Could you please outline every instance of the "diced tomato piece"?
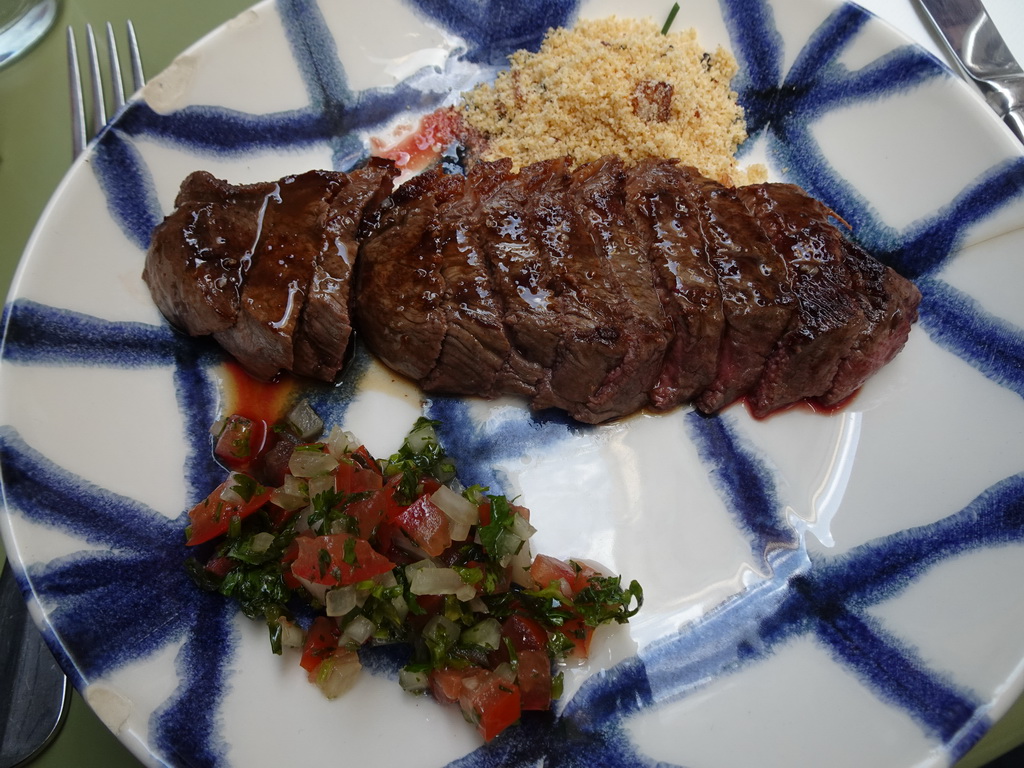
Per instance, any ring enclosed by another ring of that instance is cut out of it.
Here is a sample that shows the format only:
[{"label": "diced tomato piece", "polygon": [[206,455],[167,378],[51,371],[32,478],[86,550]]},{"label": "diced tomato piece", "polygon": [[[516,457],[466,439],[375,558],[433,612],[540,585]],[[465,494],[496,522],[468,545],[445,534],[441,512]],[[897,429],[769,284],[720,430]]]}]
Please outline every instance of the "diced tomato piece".
[{"label": "diced tomato piece", "polygon": [[521,698],[521,706],[523,710],[546,710],[550,708],[552,690],[551,661],[545,650],[523,650],[518,653],[517,662],[517,680],[520,688]]},{"label": "diced tomato piece", "polygon": [[352,452],[352,458],[362,467],[376,472],[377,474],[382,475],[382,471],[374,458],[364,446],[361,445]]},{"label": "diced tomato piece", "polygon": [[483,676],[473,679],[472,685],[464,680],[459,702],[463,713],[469,721],[475,723],[478,730],[486,741],[490,741],[506,728],[519,720],[521,713],[521,699],[519,686],[492,672],[487,672]]},{"label": "diced tomato piece", "polygon": [[[381,489],[372,492],[371,496],[352,503],[347,507],[346,512],[357,520],[359,528],[359,537],[369,540],[373,534],[384,520],[393,518],[404,508],[395,501],[394,496],[400,476],[392,477]],[[391,544],[389,539],[381,549],[385,549]]]},{"label": "diced tomato piece", "polygon": [[300,664],[308,673],[310,681],[314,681],[316,672],[321,662],[337,649],[340,636],[340,631],[337,622],[325,616],[317,616],[307,633]]},{"label": "diced tomato piece", "polygon": [[372,155],[392,159],[399,168],[417,171],[425,167],[456,139],[465,135],[468,129],[459,112],[451,107],[446,107],[424,116],[414,132],[392,145],[387,145],[378,138],[371,138],[370,144]]},{"label": "diced tomato piece", "polygon": [[478,505],[479,526],[486,526],[490,524],[491,520],[491,506],[489,500]]},{"label": "diced tomato piece", "polygon": [[201,544],[227,533],[233,519],[242,520],[258,510],[270,499],[272,489],[254,482],[248,501],[234,503],[225,501],[221,495],[230,487],[238,487],[238,482],[232,475],[209,494],[209,496],[194,507],[189,513],[190,522],[186,544],[190,546]]},{"label": "diced tomato piece", "polygon": [[589,648],[593,633],[594,628],[589,626],[580,618],[572,618],[565,621],[559,629],[568,639],[572,641],[575,647],[569,654],[570,657],[585,658],[589,655]]},{"label": "diced tomato piece", "polygon": [[383,481],[381,475],[373,469],[364,468],[350,459],[342,459],[336,471],[335,478],[335,489],[347,493],[358,493],[378,490],[383,487]]},{"label": "diced tomato piece", "polygon": [[570,564],[550,556],[540,554],[535,556],[530,568],[530,576],[540,589],[545,589],[553,583],[565,597],[571,598],[575,593],[576,572]]},{"label": "diced tomato piece", "polygon": [[509,505],[511,511],[523,518],[529,523],[530,517],[530,511],[528,507],[512,504]]},{"label": "diced tomato piece", "polygon": [[253,420],[237,414],[227,417],[214,447],[215,457],[231,470],[247,470],[260,456],[267,446],[268,424],[262,420]]},{"label": "diced tomato piece", "polygon": [[233,558],[224,556],[226,557],[215,557],[210,559],[204,566],[205,571],[219,578],[223,578],[225,576],[238,565],[238,561]]},{"label": "diced tomato piece", "polygon": [[429,496],[436,492],[441,487],[441,483],[432,477],[425,477],[421,479],[420,484],[421,490],[420,495],[425,496]]},{"label": "diced tomato piece", "polygon": [[502,623],[502,636],[509,639],[517,653],[528,650],[545,650],[548,642],[548,636],[546,631],[540,623],[533,619],[523,616],[513,614]]},{"label": "diced tomato piece", "polygon": [[469,678],[481,678],[486,675],[486,671],[478,667],[469,667],[465,668],[446,668],[430,670],[429,683],[434,698],[443,704],[452,704],[458,702],[462,691],[464,681]]},{"label": "diced tomato piece", "polygon": [[295,448],[299,444],[298,438],[290,432],[284,431],[273,431],[267,438],[268,447],[253,471],[264,483],[273,486],[280,486],[284,483],[286,475],[289,471],[288,467],[291,456]]},{"label": "diced tomato piece", "polygon": [[488,656],[489,666],[494,667],[501,663],[511,661],[508,645],[511,644],[517,656],[524,651],[546,651],[548,640],[548,634],[542,625],[535,620],[518,614],[513,614],[502,623],[501,633],[502,641],[496,650],[489,652]]},{"label": "diced tomato piece", "polygon": [[438,556],[451,544],[450,527],[447,515],[426,496],[422,496],[396,516],[395,522],[409,537],[413,542],[431,556]]},{"label": "diced tomato piece", "polygon": [[576,574],[573,584],[573,595],[577,594],[581,591],[589,586],[591,577],[598,575],[598,571],[591,567],[583,563],[577,563],[579,570]]},{"label": "diced tomato piece", "polygon": [[419,607],[429,616],[441,613],[444,607],[444,597],[440,595],[418,595],[414,597]]},{"label": "diced tomato piece", "polygon": [[394,564],[373,549],[367,541],[345,533],[339,533],[321,536],[296,538],[294,544],[297,548],[297,556],[291,566],[293,576],[318,584],[330,586],[347,585],[368,579],[391,570]]}]

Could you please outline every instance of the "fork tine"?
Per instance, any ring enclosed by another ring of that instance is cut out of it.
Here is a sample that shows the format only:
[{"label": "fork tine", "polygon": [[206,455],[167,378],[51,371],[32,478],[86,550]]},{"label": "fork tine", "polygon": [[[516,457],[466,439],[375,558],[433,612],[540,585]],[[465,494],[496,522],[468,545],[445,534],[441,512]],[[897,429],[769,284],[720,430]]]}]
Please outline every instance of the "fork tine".
[{"label": "fork tine", "polygon": [[86,143],[86,129],[81,78],[74,29],[69,25],[67,29],[67,53],[72,132],[72,144],[73,158],[77,158],[83,151]]},{"label": "fork tine", "polygon": [[122,72],[114,32],[111,23],[106,22],[106,38],[109,68],[111,75],[111,84],[113,91],[113,106],[112,111],[114,115],[125,105],[125,96]]},{"label": "fork tine", "polygon": [[91,24],[87,24],[86,29],[88,61],[92,87],[91,93],[92,97],[92,133],[95,137],[107,122],[103,85],[96,46],[95,36]]},{"label": "fork tine", "polygon": [[134,26],[130,18],[126,23],[128,41],[130,58],[133,76],[133,86],[135,91],[140,90],[145,84],[145,79],[142,64],[139,46]]}]

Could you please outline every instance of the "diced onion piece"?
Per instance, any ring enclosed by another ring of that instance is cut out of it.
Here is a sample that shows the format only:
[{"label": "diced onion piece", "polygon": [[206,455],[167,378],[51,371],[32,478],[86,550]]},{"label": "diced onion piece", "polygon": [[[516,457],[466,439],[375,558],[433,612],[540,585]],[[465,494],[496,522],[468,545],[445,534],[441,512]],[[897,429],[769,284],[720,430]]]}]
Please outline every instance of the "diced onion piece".
[{"label": "diced onion piece", "polygon": [[467,586],[458,572],[450,568],[438,568],[421,568],[414,571],[411,578],[410,591],[417,595],[438,595],[455,594],[462,588]]},{"label": "diced onion piece", "polygon": [[392,599],[391,604],[395,609],[397,617],[400,622],[404,622],[409,612],[409,608],[408,604],[403,596],[399,595]]},{"label": "diced onion piece", "polygon": [[413,671],[403,668],[399,673],[399,683],[403,690],[412,693],[422,693],[426,692],[429,682],[429,674],[425,671]]},{"label": "diced onion piece", "polygon": [[373,634],[376,630],[376,625],[368,618],[362,615],[356,615],[344,628],[341,635],[340,642],[344,644],[350,643],[358,646],[364,644]]},{"label": "diced onion piece", "polygon": [[466,541],[469,537],[472,527],[472,525],[450,521],[449,528],[449,536],[453,542],[461,542]]},{"label": "diced onion piece", "polygon": [[335,699],[352,687],[358,678],[361,667],[357,654],[353,651],[343,648],[335,651],[318,666],[316,676],[316,684],[328,699]]},{"label": "diced onion piece", "polygon": [[230,504],[242,504],[248,501],[235,490],[239,485],[244,486],[247,481],[241,473],[231,472],[220,494],[220,499]]},{"label": "diced onion piece", "polygon": [[278,618],[278,623],[281,629],[281,643],[283,647],[301,648],[304,644],[305,640],[305,634],[301,628],[285,617],[282,616]]},{"label": "diced onion piece", "polygon": [[324,600],[326,615],[330,617],[338,617],[346,615],[357,606],[357,596],[355,587],[352,585],[332,589],[326,592]]},{"label": "diced onion piece", "polygon": [[315,439],[322,433],[324,426],[323,422],[312,408],[307,400],[303,399],[290,410],[285,419],[286,423],[301,440],[308,441]]},{"label": "diced onion piece", "polygon": [[510,570],[510,575],[512,582],[527,589],[534,589],[536,586],[530,571],[533,559],[529,540],[525,540],[517,552],[511,556],[508,566]]},{"label": "diced onion piece", "polygon": [[504,662],[495,667],[494,673],[508,682],[514,682],[516,678],[516,672],[512,665],[508,662]]},{"label": "diced onion piece", "polygon": [[308,478],[308,494],[311,501],[320,494],[326,491],[333,492],[335,489],[335,479],[333,475],[329,474],[326,474]]},{"label": "diced onion piece", "polygon": [[283,485],[274,489],[271,495],[271,500],[276,506],[289,511],[297,510],[308,504],[307,486],[306,481],[286,473]]},{"label": "diced onion piece", "polygon": [[420,426],[409,433],[404,442],[413,453],[420,453],[429,445],[437,442],[437,436],[433,425],[428,422],[424,422]]},{"label": "diced onion piece", "polygon": [[326,603],[326,594],[329,588],[329,585],[318,584],[299,576],[294,576],[310,594],[322,604]]},{"label": "diced onion piece", "polygon": [[511,528],[512,532],[524,541],[532,537],[536,530],[529,522],[526,518],[521,515],[515,514]]},{"label": "diced onion piece", "polygon": [[480,614],[486,614],[490,612],[490,610],[486,603],[478,596],[475,596],[474,598],[467,602],[467,607],[475,613]]},{"label": "diced onion piece", "polygon": [[329,454],[318,450],[307,450],[295,449],[289,459],[289,470],[296,477],[312,478],[318,475],[326,475],[338,468],[338,460]]},{"label": "diced onion piece", "polygon": [[471,526],[479,523],[479,508],[464,497],[443,484],[430,496],[430,500],[443,511],[453,522],[466,524]]},{"label": "diced onion piece", "polygon": [[360,446],[360,443],[351,432],[346,431],[337,425],[333,425],[326,441],[327,448],[330,454],[337,459],[340,460]]},{"label": "diced onion piece", "polygon": [[273,543],[276,537],[272,533],[266,532],[259,532],[252,537],[250,544],[251,551],[255,553],[263,553],[267,551]]},{"label": "diced onion piece", "polygon": [[510,529],[501,529],[495,544],[495,555],[502,566],[507,566],[511,561],[513,556],[520,551],[524,543],[524,539],[519,536]]},{"label": "diced onion piece", "polygon": [[454,646],[458,640],[461,632],[460,627],[451,620],[440,614],[436,614],[429,619],[423,630],[422,634],[424,639],[439,648],[448,649]]},{"label": "diced onion piece", "polygon": [[461,644],[476,646],[490,650],[497,650],[501,642],[501,624],[495,618],[487,618],[462,631],[460,639]]},{"label": "diced onion piece", "polygon": [[398,585],[397,577],[395,575],[393,569],[384,572],[373,577],[373,581],[379,585],[385,588],[393,587]]}]

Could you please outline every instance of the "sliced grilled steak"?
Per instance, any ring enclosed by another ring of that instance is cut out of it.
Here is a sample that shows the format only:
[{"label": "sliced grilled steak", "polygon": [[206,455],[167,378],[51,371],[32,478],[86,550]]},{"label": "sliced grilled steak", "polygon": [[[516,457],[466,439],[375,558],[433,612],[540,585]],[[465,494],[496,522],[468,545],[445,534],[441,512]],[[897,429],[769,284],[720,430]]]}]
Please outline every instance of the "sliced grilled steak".
[{"label": "sliced grilled steak", "polygon": [[366,167],[346,175],[330,202],[323,230],[323,241],[313,265],[313,274],[308,288],[298,328],[294,336],[294,373],[332,382],[344,364],[351,337],[352,320],[350,316],[352,277],[358,251],[356,233],[365,212],[376,210],[389,193],[394,172],[390,164],[371,160]]},{"label": "sliced grilled steak", "polygon": [[[593,420],[600,421],[644,407],[647,402],[647,394],[660,373],[666,350],[672,335],[672,324],[661,303],[654,285],[655,277],[643,242],[636,235],[625,205],[626,170],[619,157],[603,157],[574,171],[570,187],[572,205],[581,219],[580,230],[596,253],[591,275],[586,283],[588,296],[596,292],[605,298],[606,311],[611,311],[621,324],[620,340],[625,342],[623,359],[609,373],[587,404]],[[585,277],[589,268],[582,266]]]},{"label": "sliced grilled steak", "polygon": [[655,288],[664,312],[671,321],[673,331],[658,376],[649,394],[650,404],[657,410],[666,410],[690,401],[713,382],[718,366],[718,355],[725,322],[720,288],[706,250],[707,244],[700,228],[700,215],[695,205],[678,191],[687,181],[685,174],[674,162],[655,159],[641,162],[629,172],[624,188],[626,208],[654,273]]},{"label": "sliced grilled steak", "polygon": [[421,175],[404,183],[381,209],[374,234],[362,243],[356,275],[356,297],[355,315],[359,330],[370,349],[389,367],[417,381],[424,379],[434,368],[440,355],[447,329],[446,313],[441,301],[445,287],[441,274],[441,256],[432,225],[438,210],[433,177]]},{"label": "sliced grilled steak", "polygon": [[261,212],[278,186],[272,182],[235,186],[222,182],[203,170],[191,174],[183,181],[175,201],[175,209],[155,228],[147,255],[143,276],[158,307],[170,323],[192,335],[205,335],[230,328],[237,320],[245,271],[249,265],[262,221]]},{"label": "sliced grilled steak", "polygon": [[466,177],[428,170],[391,192],[395,166],[379,160],[349,174],[316,171],[262,184],[234,186],[199,171],[184,181],[173,212],[155,231],[143,274],[159,307],[170,321],[190,334],[211,334],[253,374],[268,379],[282,370],[333,381],[344,362],[353,323],[379,359],[429,392],[495,397],[504,394],[527,396],[534,408],[559,407],[580,421],[598,423],[648,407],[661,411],[688,402],[710,414],[745,396],[757,417],[808,399],[829,405],[839,404],[904,346],[921,297],[915,286],[865,253],[840,231],[830,210],[792,185],[767,184],[730,190],[671,160],[651,159],[629,168],[612,156],[572,169],[571,158],[555,158],[512,172],[510,160],[475,164]]},{"label": "sliced grilled steak", "polygon": [[776,249],[787,262],[792,288],[798,304],[793,320],[768,360],[760,381],[748,399],[753,413],[760,417],[804,399],[824,396],[831,387],[841,361],[849,355],[859,337],[866,333],[869,324],[857,295],[852,276],[846,265],[844,237],[808,203],[812,201],[797,186],[786,184],[762,184],[740,188],[737,193],[768,235]]},{"label": "sliced grilled steak", "polygon": [[283,369],[331,381],[341,367],[350,332],[349,301],[351,254],[355,252],[355,235],[367,205],[380,203],[389,191],[394,172],[390,164],[373,163],[351,174],[313,171],[272,182],[235,186],[198,171],[183,182],[172,213],[155,229],[143,275],[157,304],[169,321],[191,335],[210,334],[254,376],[269,380]]},{"label": "sliced grilled steak", "polygon": [[698,213],[709,261],[715,272],[721,293],[725,324],[715,378],[695,400],[696,407],[707,414],[722,409],[748,393],[759,382],[767,360],[790,321],[796,305],[790,289],[787,265],[734,191],[700,175],[694,168],[680,168],[684,180],[679,189]]},{"label": "sliced grilled steak", "polygon": [[505,310],[505,322],[509,337],[519,355],[534,366],[539,374],[531,404],[536,408],[560,407],[582,421],[601,420],[591,411],[588,403],[624,355],[621,325],[609,307],[608,288],[595,280],[597,255],[578,225],[568,198],[571,161],[565,157],[526,166],[493,194],[484,207],[485,245],[495,286]]},{"label": "sliced grilled steak", "polygon": [[530,384],[540,376],[522,360],[509,341],[504,326],[504,311],[491,277],[489,264],[483,248],[483,207],[490,194],[508,178],[512,162],[481,163],[466,177],[458,175],[445,176],[439,170],[430,172],[435,185],[444,187],[439,196],[438,212],[431,225],[441,256],[441,274],[444,284],[444,303],[447,325],[445,338],[435,367],[420,384],[425,390],[492,397],[503,393],[532,394],[535,388]]},{"label": "sliced grilled steak", "polygon": [[822,239],[831,239],[830,250],[843,253],[843,262],[849,274],[852,288],[866,321],[855,338],[847,355],[842,358],[830,388],[816,400],[827,406],[836,405],[854,393],[867,378],[891,360],[902,348],[917,317],[917,309],[921,296],[917,287],[890,268],[872,257],[856,244],[844,236],[832,222],[838,217],[827,206],[792,186],[782,187],[776,186],[774,194],[779,199],[784,192],[795,204],[802,207],[805,223],[814,221]]}]

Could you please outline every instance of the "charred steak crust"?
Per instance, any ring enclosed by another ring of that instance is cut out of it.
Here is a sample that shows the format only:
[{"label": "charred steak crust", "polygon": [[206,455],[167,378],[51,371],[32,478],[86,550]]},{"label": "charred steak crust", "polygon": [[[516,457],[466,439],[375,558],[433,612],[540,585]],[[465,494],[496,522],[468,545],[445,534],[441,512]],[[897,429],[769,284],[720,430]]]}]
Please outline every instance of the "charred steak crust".
[{"label": "charred steak crust", "polygon": [[181,185],[174,209],[154,231],[143,274],[159,309],[172,324],[191,335],[211,335],[256,378],[271,379],[283,370],[331,381],[342,367],[351,331],[349,314],[352,265],[357,249],[356,235],[364,216],[388,196],[396,172],[391,164],[373,160],[364,167],[348,174],[318,170],[253,185],[232,185],[205,172],[192,173]]},{"label": "charred steak crust", "polygon": [[655,159],[641,162],[631,169],[624,186],[625,204],[635,231],[643,244],[654,276],[654,286],[664,312],[671,321],[672,333],[655,382],[647,395],[654,410],[667,410],[690,401],[712,384],[717,370],[719,350],[725,322],[721,291],[707,252],[707,244],[700,227],[700,216],[692,199],[680,193],[680,187],[688,183],[685,175],[673,161]]},{"label": "charred steak crust", "polygon": [[842,234],[814,208],[799,188],[786,184],[760,184],[738,189],[738,194],[787,263],[797,304],[795,315],[768,360],[760,380],[749,399],[753,414],[763,416],[805,399],[823,396],[829,391],[842,360],[849,355],[859,337],[866,332],[868,324],[846,263]]},{"label": "charred steak crust", "polygon": [[143,276],[158,306],[171,323],[192,335],[211,334],[254,375],[269,379],[282,370],[332,382],[343,366],[354,327],[380,361],[430,392],[495,397],[508,394],[528,397],[533,408],[560,407],[582,422],[599,423],[648,407],[662,411],[688,402],[711,414],[744,397],[758,418],[805,399],[832,406],[843,402],[905,345],[921,297],[915,285],[869,255],[842,232],[832,211],[791,184],[765,184],[729,189],[672,160],[650,159],[629,167],[610,156],[574,168],[571,157],[537,162],[512,174],[510,160],[476,163],[465,177],[431,169],[392,189],[397,170],[389,161],[375,160],[348,174],[317,170],[267,183],[235,186],[198,171],[184,180],[172,213],[155,229]]},{"label": "charred steak crust", "polygon": [[579,167],[573,174],[570,192],[573,206],[581,218],[581,230],[585,235],[584,239],[595,251],[594,276],[591,285],[599,284],[605,293],[608,307],[621,325],[620,340],[625,341],[622,360],[609,372],[588,401],[587,408],[595,421],[636,410],[646,405],[647,394],[659,375],[672,330],[671,322],[661,303],[654,285],[655,277],[643,243],[635,233],[626,208],[624,187],[627,175],[622,160],[616,157],[606,157]]}]

